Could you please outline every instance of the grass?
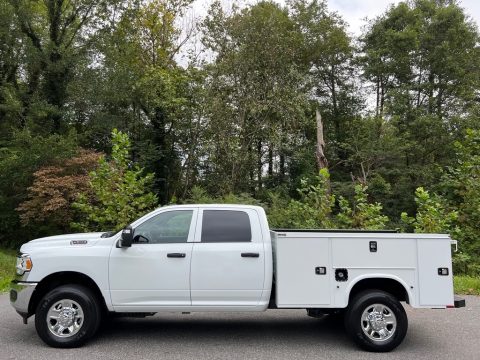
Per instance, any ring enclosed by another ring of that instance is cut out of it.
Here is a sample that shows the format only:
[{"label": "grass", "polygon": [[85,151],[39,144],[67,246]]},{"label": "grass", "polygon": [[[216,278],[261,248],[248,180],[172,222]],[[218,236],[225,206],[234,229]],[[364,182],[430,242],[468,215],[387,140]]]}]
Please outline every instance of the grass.
[{"label": "grass", "polygon": [[480,295],[480,277],[464,276],[466,275],[461,275],[457,276],[454,276],[454,286],[455,294],[463,294],[476,295]]},{"label": "grass", "polygon": [[11,250],[0,249],[0,293],[8,290],[9,285],[15,274],[15,269],[16,255],[15,251]]}]

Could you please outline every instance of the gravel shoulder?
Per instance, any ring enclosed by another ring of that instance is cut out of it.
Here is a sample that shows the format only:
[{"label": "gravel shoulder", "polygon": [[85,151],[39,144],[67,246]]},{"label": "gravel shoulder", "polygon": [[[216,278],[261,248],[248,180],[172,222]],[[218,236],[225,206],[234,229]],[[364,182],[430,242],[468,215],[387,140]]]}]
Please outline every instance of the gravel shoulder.
[{"label": "gravel shoulder", "polygon": [[467,307],[460,309],[438,310],[412,309],[406,305],[409,321],[409,331],[402,345],[389,354],[373,354],[357,349],[347,337],[341,324],[328,319],[314,319],[306,316],[305,310],[271,310],[264,313],[196,313],[185,315],[173,313],[163,314],[144,319],[117,319],[103,329],[99,335],[82,348],[65,350],[49,348],[37,337],[32,317],[27,325],[23,325],[21,319],[10,306],[7,294],[1,294],[0,299],[0,359],[97,359],[195,359],[337,359],[341,360],[356,359],[478,359],[480,355],[480,297],[466,295]]}]

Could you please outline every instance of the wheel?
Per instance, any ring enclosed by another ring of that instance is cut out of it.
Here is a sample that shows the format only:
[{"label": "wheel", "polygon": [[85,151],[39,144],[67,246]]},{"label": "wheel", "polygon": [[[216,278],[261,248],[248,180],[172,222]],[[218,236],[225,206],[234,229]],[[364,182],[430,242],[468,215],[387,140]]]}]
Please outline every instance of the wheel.
[{"label": "wheel", "polygon": [[82,345],[95,334],[99,327],[101,316],[101,309],[95,296],[89,289],[78,285],[65,285],[56,288],[47,293],[38,304],[35,316],[35,326],[38,334],[45,343],[53,347],[64,348],[69,348],[78,347]]},{"label": "wheel", "polygon": [[392,350],[398,346],[403,340],[406,334],[408,327],[408,321],[407,316],[403,307],[397,299],[390,294],[382,291],[370,290],[361,293],[354,297],[345,314],[345,327],[347,332],[360,347],[366,350],[376,352],[387,352]]}]

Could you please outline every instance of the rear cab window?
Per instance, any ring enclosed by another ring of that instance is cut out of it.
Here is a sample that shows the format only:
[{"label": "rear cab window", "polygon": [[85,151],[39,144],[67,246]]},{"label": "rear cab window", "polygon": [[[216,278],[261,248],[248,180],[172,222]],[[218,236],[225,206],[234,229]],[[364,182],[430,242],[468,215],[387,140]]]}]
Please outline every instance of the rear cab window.
[{"label": "rear cab window", "polygon": [[246,211],[238,210],[207,210],[206,208],[203,212],[201,239],[201,243],[215,243],[238,242],[252,242],[252,228],[249,215]]}]

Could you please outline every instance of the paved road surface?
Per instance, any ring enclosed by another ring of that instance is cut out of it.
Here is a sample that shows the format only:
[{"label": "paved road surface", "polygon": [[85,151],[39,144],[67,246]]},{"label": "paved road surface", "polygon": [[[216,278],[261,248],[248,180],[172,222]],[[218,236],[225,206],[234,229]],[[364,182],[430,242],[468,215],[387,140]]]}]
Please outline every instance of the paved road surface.
[{"label": "paved road surface", "polygon": [[346,336],[342,327],[331,320],[308,318],[303,310],[273,310],[258,314],[246,313],[206,313],[186,315],[176,314],[165,314],[143,319],[117,319],[81,349],[53,349],[48,347],[37,337],[31,317],[27,326],[22,324],[21,319],[10,306],[7,295],[0,295],[0,359],[49,359],[95,360],[108,359],[122,360],[131,359],[193,359],[197,360],[210,359],[289,359],[334,359],[343,360],[356,359],[397,359],[401,360],[422,359],[480,360],[480,297],[467,296],[467,308],[447,310],[413,310],[407,307],[410,324],[408,334],[402,345],[389,354],[373,354],[358,350]]}]

